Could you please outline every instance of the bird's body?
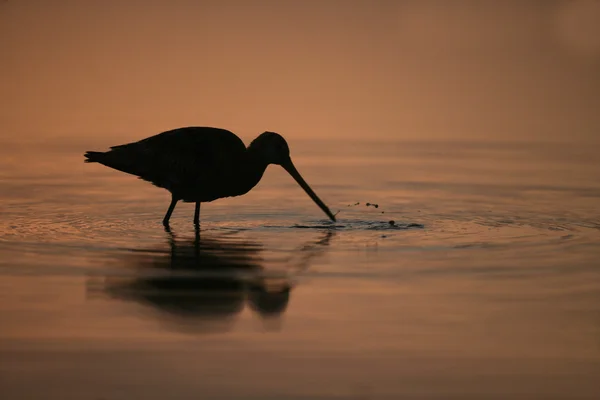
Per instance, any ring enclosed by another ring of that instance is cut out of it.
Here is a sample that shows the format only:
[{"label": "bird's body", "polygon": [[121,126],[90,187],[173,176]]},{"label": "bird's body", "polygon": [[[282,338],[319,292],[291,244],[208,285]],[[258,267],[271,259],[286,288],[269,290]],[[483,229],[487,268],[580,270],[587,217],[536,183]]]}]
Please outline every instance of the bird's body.
[{"label": "bird's body", "polygon": [[120,171],[134,175],[155,185],[168,190],[176,197],[185,202],[208,202],[221,198],[245,194],[259,182],[267,166],[251,156],[242,140],[230,131],[214,128],[190,127],[170,130],[137,142],[111,147],[111,151],[103,153],[87,152],[88,162],[97,162]]},{"label": "bird's body", "polygon": [[166,226],[177,201],[196,202],[195,224],[199,222],[199,207],[201,202],[208,202],[221,198],[243,195],[257,185],[269,164],[278,164],[283,166],[298,182],[331,219],[335,220],[329,210],[306,184],[295,169],[289,157],[289,149],[284,138],[274,132],[265,132],[246,147],[241,139],[228,130],[208,127],[187,127],[167,131],[136,142],[112,147],[108,152],[86,152],[86,162],[97,162],[117,170],[134,175],[172,193],[172,202],[163,222]]}]

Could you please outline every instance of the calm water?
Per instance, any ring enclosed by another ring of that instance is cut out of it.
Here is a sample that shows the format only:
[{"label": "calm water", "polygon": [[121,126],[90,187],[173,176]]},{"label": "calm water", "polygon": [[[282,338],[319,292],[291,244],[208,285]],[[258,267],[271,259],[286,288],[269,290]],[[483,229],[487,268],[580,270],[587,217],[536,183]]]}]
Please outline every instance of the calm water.
[{"label": "calm water", "polygon": [[575,144],[439,142],[357,142],[299,141],[290,143],[297,168],[339,218],[333,225],[282,169],[271,165],[259,186],[245,196],[202,205],[202,230],[197,236],[192,227],[193,205],[180,203],[172,218],[172,232],[165,232],[160,223],[169,202],[168,192],[97,164],[83,164],[82,152],[119,144],[99,139],[43,143],[3,142],[0,153],[0,397],[4,399],[196,399],[200,398],[299,399],[596,399],[600,394],[600,168],[595,147]]}]

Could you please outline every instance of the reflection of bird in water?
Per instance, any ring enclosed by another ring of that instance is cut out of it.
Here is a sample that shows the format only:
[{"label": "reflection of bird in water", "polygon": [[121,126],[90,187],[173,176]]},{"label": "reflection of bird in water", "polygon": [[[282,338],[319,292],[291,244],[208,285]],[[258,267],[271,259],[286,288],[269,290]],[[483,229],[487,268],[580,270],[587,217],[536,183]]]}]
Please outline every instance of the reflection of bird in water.
[{"label": "reflection of bird in water", "polygon": [[200,237],[198,229],[193,239],[179,240],[169,230],[169,247],[168,251],[146,250],[135,250],[135,254],[128,254],[121,259],[134,271],[134,277],[106,277],[100,284],[101,291],[113,298],[141,303],[155,310],[161,322],[185,331],[220,332],[229,330],[246,305],[261,317],[266,324],[275,322],[286,310],[293,285],[292,280],[294,269],[305,269],[311,258],[320,254],[333,235],[333,231],[328,231],[319,240],[302,246],[298,251],[301,255],[301,264],[285,265],[286,273],[275,274],[268,266],[268,262],[261,257],[263,246],[256,242],[224,237]]},{"label": "reflection of bird in water", "polygon": [[213,201],[220,198],[244,195],[258,184],[269,164],[281,165],[297,182],[334,223],[335,217],[299,174],[291,160],[287,143],[281,135],[273,132],[265,132],[257,137],[247,148],[239,137],[227,130],[208,127],[187,127],[172,130],[132,143],[112,147],[109,152],[85,152],[86,162],[97,162],[114,169],[137,176],[171,192],[172,200],[163,220],[163,225],[168,226],[170,217],[178,201],[195,202],[194,224],[199,225],[200,203]]}]

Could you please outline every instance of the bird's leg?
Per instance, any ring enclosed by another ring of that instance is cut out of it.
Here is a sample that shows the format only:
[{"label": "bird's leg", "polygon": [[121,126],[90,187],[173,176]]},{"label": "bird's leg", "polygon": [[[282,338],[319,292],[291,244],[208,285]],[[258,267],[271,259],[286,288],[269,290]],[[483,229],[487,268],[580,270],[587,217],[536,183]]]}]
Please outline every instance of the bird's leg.
[{"label": "bird's leg", "polygon": [[193,223],[194,221],[194,225],[198,226],[199,224],[200,203],[201,202],[196,202],[195,205],[195,209],[194,218]]},{"label": "bird's leg", "polygon": [[199,225],[195,225],[194,229],[195,235],[195,243],[200,243],[200,227]]},{"label": "bird's leg", "polygon": [[195,250],[194,254],[196,258],[196,262],[200,260],[200,227],[197,223],[194,227],[195,234],[194,243],[194,250]]},{"label": "bird's leg", "polygon": [[168,224],[164,226],[165,232],[168,234],[169,238],[169,242],[171,253],[171,264],[173,265],[176,261],[176,249],[177,251],[176,244],[176,239],[174,234],[171,230]]},{"label": "bird's leg", "polygon": [[170,226],[169,225],[169,220],[178,200],[175,196],[172,196],[172,200],[163,220],[163,225],[166,227]]}]

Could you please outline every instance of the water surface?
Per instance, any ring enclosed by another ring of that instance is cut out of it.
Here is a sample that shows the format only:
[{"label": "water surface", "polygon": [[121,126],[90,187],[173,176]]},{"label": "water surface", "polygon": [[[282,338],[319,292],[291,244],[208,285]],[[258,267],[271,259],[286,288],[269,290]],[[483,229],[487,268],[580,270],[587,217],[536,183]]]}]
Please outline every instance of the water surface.
[{"label": "water surface", "polygon": [[579,144],[491,142],[365,142],[301,141],[289,143],[298,170],[338,217],[338,223],[331,223],[282,169],[271,165],[259,186],[245,196],[202,205],[200,233],[192,229],[193,205],[180,203],[173,214],[171,232],[163,231],[161,221],[169,202],[169,193],[127,175],[96,164],[84,164],[82,152],[116,144],[82,139],[53,143],[29,143],[7,139],[1,145],[0,173],[0,397],[14,399],[49,398],[74,399],[310,398],[537,399],[597,399],[600,368],[600,212],[600,166],[595,149]]}]

